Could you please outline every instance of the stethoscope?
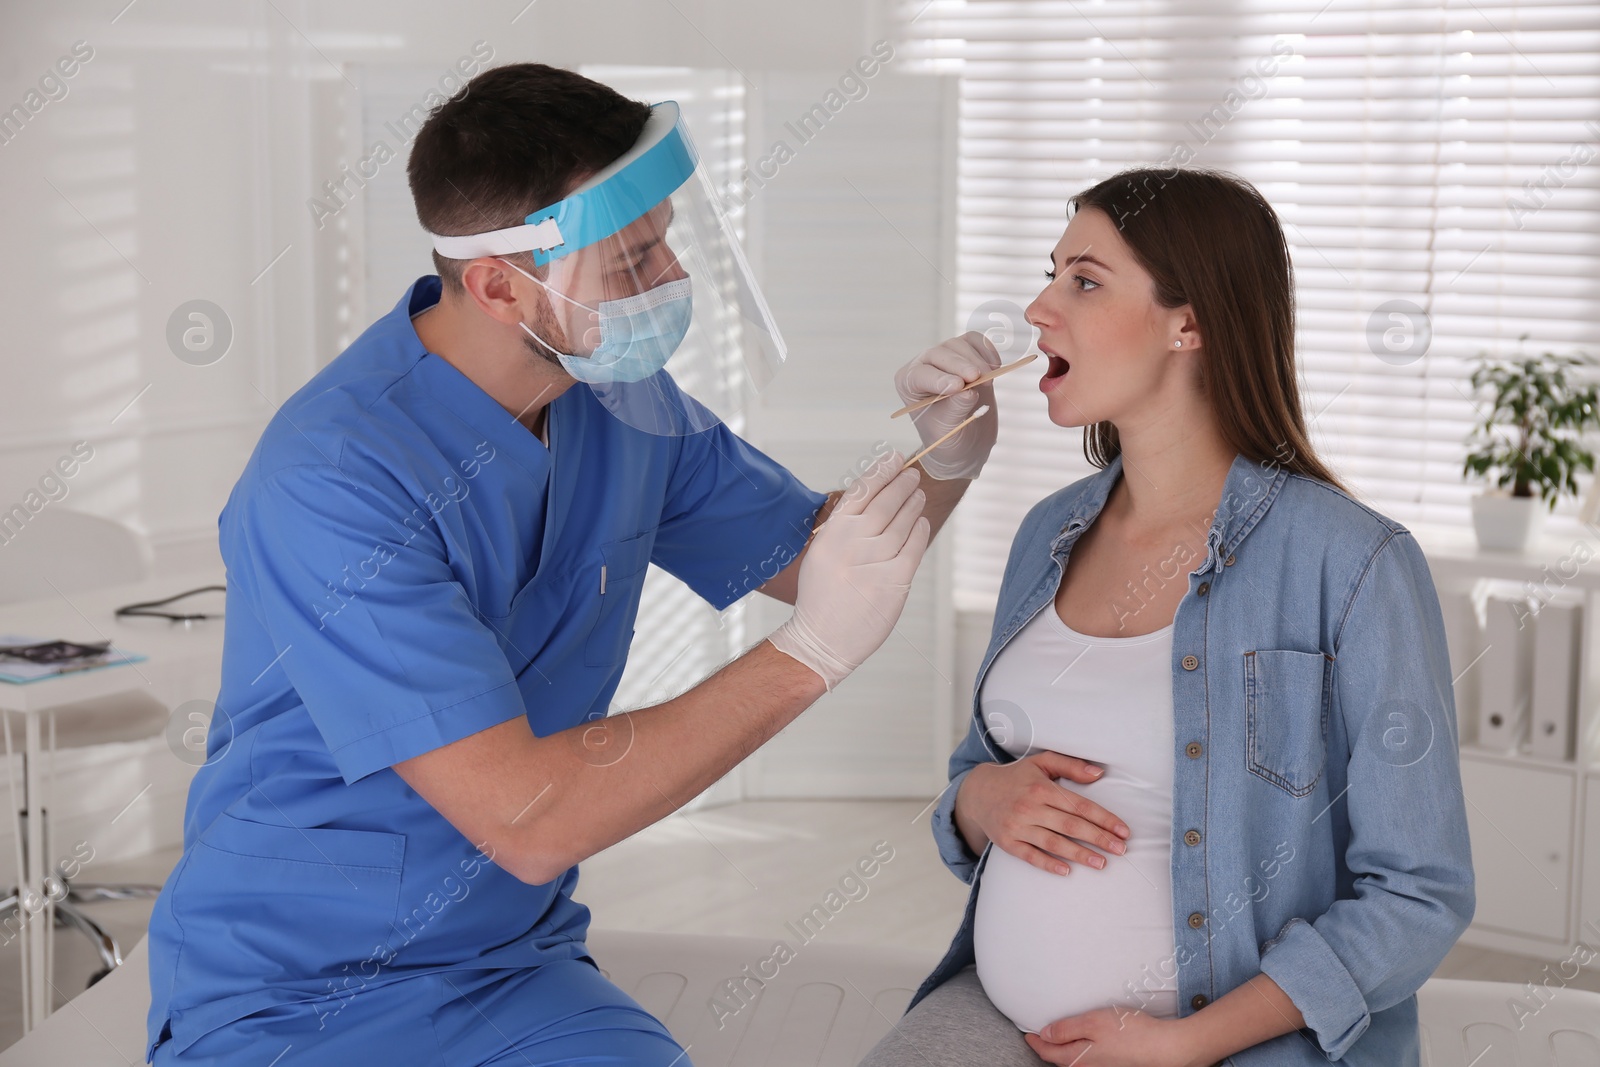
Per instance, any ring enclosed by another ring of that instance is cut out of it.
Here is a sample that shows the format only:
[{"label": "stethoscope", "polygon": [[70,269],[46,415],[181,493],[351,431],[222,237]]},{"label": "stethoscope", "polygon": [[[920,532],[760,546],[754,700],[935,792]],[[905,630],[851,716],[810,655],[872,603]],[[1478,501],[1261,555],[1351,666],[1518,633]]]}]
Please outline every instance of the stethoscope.
[{"label": "stethoscope", "polygon": [[163,599],[126,605],[118,608],[114,612],[114,616],[118,618],[135,616],[164,618],[172,621],[188,624],[195,621],[224,618],[222,613],[182,613],[157,610],[186,597],[209,591],[227,591],[224,585],[207,585],[182,592]]}]

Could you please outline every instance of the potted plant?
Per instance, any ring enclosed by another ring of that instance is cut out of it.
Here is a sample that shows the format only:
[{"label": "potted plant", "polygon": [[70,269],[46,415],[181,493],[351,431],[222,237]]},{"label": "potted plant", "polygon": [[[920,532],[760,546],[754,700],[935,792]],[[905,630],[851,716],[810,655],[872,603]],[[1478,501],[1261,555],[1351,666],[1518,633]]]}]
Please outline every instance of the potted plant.
[{"label": "potted plant", "polygon": [[1595,471],[1595,455],[1582,445],[1582,433],[1600,425],[1600,387],[1576,382],[1568,372],[1594,364],[1586,354],[1561,355],[1545,352],[1536,357],[1494,358],[1482,351],[1470,380],[1475,392],[1492,390],[1492,406],[1470,435],[1463,473],[1490,480],[1494,485],[1471,499],[1476,536],[1481,547],[1522,551],[1538,536],[1545,516],[1565,493],[1577,495],[1576,471]]}]

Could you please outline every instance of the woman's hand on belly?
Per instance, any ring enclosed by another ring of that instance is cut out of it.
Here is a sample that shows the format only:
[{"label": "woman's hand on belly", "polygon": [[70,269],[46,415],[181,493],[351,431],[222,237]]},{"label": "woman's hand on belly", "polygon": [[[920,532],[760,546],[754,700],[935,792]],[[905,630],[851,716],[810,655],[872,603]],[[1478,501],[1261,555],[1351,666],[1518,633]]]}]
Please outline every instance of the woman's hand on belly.
[{"label": "woman's hand on belly", "polygon": [[1299,1008],[1270,976],[1259,974],[1197,1012],[1181,1018],[1157,1019],[1142,1012],[1115,1008],[1099,1009],[1057,1020],[1042,1028],[1039,1034],[1024,1033],[1025,1040],[1046,1063],[1083,1067],[1215,1067],[1235,1053],[1305,1027],[1305,1019]]},{"label": "woman's hand on belly", "polygon": [[1064,778],[1085,785],[1100,779],[1103,769],[1086,761],[1057,752],[1043,751],[1008,764],[982,763],[971,769],[958,791],[954,813],[957,826],[976,854],[988,840],[1003,850],[1042,869],[1063,875],[1070,872],[1069,861],[1104,868],[1106,858],[1087,845],[1122,855],[1129,829],[1120,818],[1079,794],[1060,785],[1057,779]]},{"label": "woman's hand on belly", "polygon": [[1139,1011],[1128,1009],[1103,1008],[1052,1023],[1039,1034],[1025,1033],[1023,1038],[1045,1063],[1077,1067],[1186,1067],[1194,1062],[1194,1050],[1181,1020],[1158,1019]]}]

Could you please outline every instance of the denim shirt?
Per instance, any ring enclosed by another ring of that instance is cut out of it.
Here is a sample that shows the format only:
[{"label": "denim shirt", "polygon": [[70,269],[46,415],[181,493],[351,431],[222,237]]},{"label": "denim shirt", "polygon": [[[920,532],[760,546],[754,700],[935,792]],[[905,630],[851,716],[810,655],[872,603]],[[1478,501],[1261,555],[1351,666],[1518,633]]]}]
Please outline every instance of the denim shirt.
[{"label": "denim shirt", "polygon": [[[1174,772],[1171,857],[1174,956],[1156,968],[1177,981],[1180,1015],[1189,1015],[1262,972],[1271,977],[1302,1012],[1305,1027],[1237,1053],[1226,1062],[1244,1067],[1340,1062],[1388,1067],[1420,1063],[1416,993],[1472,918],[1475,900],[1450,667],[1442,616],[1427,562],[1410,531],[1322,481],[1235,456],[1199,564],[1185,576],[1181,565],[1163,566],[1153,580],[1188,581],[1173,621]],[[956,793],[975,764],[1014,759],[989,736],[977,700],[986,672],[1005,643],[1041,610],[1052,606],[1073,543],[1096,518],[1123,468],[1120,455],[1108,467],[1045,498],[1028,513],[1015,537],[1002,581],[990,644],[977,675],[969,731],[949,762],[950,783],[931,816],[941,859],[972,888],[956,939],[907,1007],[974,960],[973,923],[981,872],[993,842],[975,857],[953,822]],[[1129,991],[1159,987],[1149,973],[1130,977]],[[1070,787],[1093,800],[1093,784]]]}]

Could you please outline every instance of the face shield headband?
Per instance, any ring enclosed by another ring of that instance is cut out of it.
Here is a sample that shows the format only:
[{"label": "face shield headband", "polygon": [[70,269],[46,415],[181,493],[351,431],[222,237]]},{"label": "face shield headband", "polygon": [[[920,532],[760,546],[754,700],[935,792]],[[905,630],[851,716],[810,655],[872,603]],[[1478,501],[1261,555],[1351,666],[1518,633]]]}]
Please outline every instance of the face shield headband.
[{"label": "face shield headband", "polygon": [[453,236],[430,234],[434,249],[446,258],[469,259],[530,251],[537,266],[544,266],[614,235],[674,193],[694,172],[698,162],[675,101],[666,101],[653,106],[642,133],[632,149],[595,174],[565,199],[529,214],[522,225],[470,235]]}]

